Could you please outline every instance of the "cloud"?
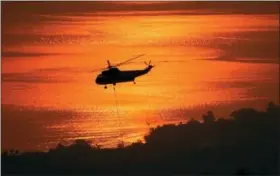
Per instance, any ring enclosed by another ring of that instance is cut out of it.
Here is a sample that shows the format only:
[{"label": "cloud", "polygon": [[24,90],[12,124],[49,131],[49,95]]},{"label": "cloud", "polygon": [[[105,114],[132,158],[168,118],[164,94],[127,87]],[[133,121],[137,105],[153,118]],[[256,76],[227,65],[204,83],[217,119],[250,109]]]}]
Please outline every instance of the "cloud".
[{"label": "cloud", "polygon": [[31,83],[60,83],[71,82],[72,80],[70,79],[57,77],[48,75],[49,74],[39,74],[39,72],[33,71],[33,72],[15,73],[4,73],[0,74],[2,75],[1,81],[4,82],[14,82]]},{"label": "cloud", "polygon": [[[11,25],[18,26],[27,22],[33,24],[54,20],[51,16],[39,16],[43,15],[65,16],[69,15],[84,16],[90,13],[97,13],[94,15],[109,15],[111,14],[106,12],[128,12],[132,10],[133,14],[125,13],[121,15],[137,15],[137,12],[141,12],[146,11],[146,12],[161,11],[170,11],[169,15],[181,13],[187,15],[196,15],[219,14],[278,14],[278,2],[218,2],[220,3],[212,2],[174,2],[152,3],[135,3],[113,2],[2,2],[2,26],[4,33]],[[67,18],[56,19],[59,21],[67,21]],[[116,15],[115,13],[110,15]]]},{"label": "cloud", "polygon": [[63,53],[45,53],[29,52],[30,53],[15,51],[6,51],[5,53],[5,51],[1,53],[2,55],[2,57],[37,57],[44,56],[59,55],[63,55]]},{"label": "cloud", "polygon": [[270,14],[272,13],[277,14],[278,10],[278,3],[274,2],[218,2],[220,3],[212,2],[174,2],[152,3],[135,3],[113,2],[48,2],[4,2],[3,7],[4,13],[8,11],[10,15],[14,12],[31,14],[35,13],[48,14],[61,14],[80,13],[80,14],[97,12],[138,11],[154,11],[175,10],[179,11],[184,10],[192,10],[200,12],[204,10],[209,12],[216,13],[240,13],[245,14],[266,13]]},{"label": "cloud", "polygon": [[203,59],[201,60],[224,61],[234,62],[255,63],[272,63],[279,64],[279,31],[269,30],[263,31],[250,31],[234,33],[224,34],[219,35],[225,35],[235,37],[236,39],[226,43],[220,43],[209,46],[210,47],[215,48],[221,51],[221,53],[218,57],[209,59]]},{"label": "cloud", "polygon": [[[73,82],[75,78],[73,78],[73,74],[82,73],[89,73],[93,71],[89,68],[79,67],[49,67],[44,68],[36,69],[26,72],[21,72],[3,73],[1,74],[2,78],[2,82],[12,82],[31,83],[62,83]],[[68,76],[66,75],[62,76],[61,73],[65,74],[66,73],[70,75]]]},{"label": "cloud", "polygon": [[[103,36],[102,32],[98,32],[98,31],[93,30],[87,33],[90,33],[88,34],[81,34],[83,35],[75,34],[71,35],[67,34],[55,35],[45,34],[39,35],[41,34],[19,34],[21,33],[13,34],[3,34],[2,38],[3,47],[5,50],[6,46],[12,45],[16,45],[21,44],[19,45],[36,44],[45,44],[49,45],[54,44],[79,44],[84,42],[89,41],[93,38],[99,37],[100,36],[104,37]],[[56,54],[61,54],[59,53],[53,53]]]}]

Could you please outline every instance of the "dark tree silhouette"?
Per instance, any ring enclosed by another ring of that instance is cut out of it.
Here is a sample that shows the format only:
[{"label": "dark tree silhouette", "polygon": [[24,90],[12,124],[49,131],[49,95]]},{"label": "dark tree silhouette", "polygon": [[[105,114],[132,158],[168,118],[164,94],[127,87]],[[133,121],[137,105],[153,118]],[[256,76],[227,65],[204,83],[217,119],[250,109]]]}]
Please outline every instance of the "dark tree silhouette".
[{"label": "dark tree silhouette", "polygon": [[193,119],[186,123],[181,123],[177,125],[171,124],[161,126],[151,129],[149,134],[145,138],[145,143],[139,141],[125,147],[121,142],[119,148],[111,149],[102,149],[97,145],[81,139],[76,140],[72,145],[66,145],[58,144],[56,148],[51,149],[47,152],[25,152],[21,153],[15,150],[7,151],[2,152],[2,169],[4,174],[82,174],[139,173],[150,173],[195,174],[233,174],[244,175],[249,174],[258,175],[265,174],[276,175],[278,170],[279,130],[278,125],[280,114],[280,106],[270,102],[265,112],[260,112],[250,108],[244,108],[231,112],[231,118],[215,119],[214,113],[210,111],[205,115],[203,115],[203,123]]},{"label": "dark tree silhouette", "polygon": [[212,111],[208,111],[207,115],[203,115],[203,119],[204,123],[214,123],[215,119],[214,115]]}]

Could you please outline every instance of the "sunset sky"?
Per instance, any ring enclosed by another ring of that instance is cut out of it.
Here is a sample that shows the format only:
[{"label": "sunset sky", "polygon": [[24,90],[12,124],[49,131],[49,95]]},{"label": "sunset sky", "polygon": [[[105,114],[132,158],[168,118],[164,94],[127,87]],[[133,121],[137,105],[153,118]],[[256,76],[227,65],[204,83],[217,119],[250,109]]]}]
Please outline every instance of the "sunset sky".
[{"label": "sunset sky", "polygon": [[[2,51],[1,56],[2,120],[2,148],[18,148],[24,150],[45,150],[61,141],[67,142],[79,138],[87,139],[107,147],[113,147],[120,138],[128,143],[142,139],[150,127],[167,123],[185,122],[191,118],[200,119],[202,114],[212,109],[218,117],[227,117],[232,111],[241,107],[251,107],[263,110],[269,101],[279,102],[279,2],[169,2],[2,2]],[[136,84],[130,83],[116,84],[116,98],[112,86],[106,90],[101,86],[95,84],[95,78],[100,73],[91,71],[106,66],[106,59],[116,64],[139,54],[146,54],[134,63],[119,68],[125,70],[146,68],[145,61],[151,61],[156,67],[148,74],[136,79]],[[117,98],[118,109],[115,107]]]}]

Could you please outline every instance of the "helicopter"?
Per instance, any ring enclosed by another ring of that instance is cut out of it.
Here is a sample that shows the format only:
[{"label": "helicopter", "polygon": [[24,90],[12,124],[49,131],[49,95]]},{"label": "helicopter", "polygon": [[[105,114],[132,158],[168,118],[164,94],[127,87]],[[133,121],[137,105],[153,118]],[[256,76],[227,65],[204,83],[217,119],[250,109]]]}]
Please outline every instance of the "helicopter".
[{"label": "helicopter", "polygon": [[133,82],[135,85],[135,78],[146,74],[151,71],[151,69],[155,66],[151,65],[151,61],[148,62],[150,63],[144,62],[147,66],[147,67],[141,70],[129,70],[121,71],[118,67],[122,65],[131,63],[131,61],[137,58],[144,56],[146,54],[142,54],[137,56],[120,63],[114,64],[116,65],[111,65],[110,61],[108,59],[107,62],[108,66],[106,68],[100,69],[103,70],[96,78],[95,82],[99,85],[105,85],[104,88],[107,89],[107,85],[111,83],[114,87],[117,83],[128,82]]}]

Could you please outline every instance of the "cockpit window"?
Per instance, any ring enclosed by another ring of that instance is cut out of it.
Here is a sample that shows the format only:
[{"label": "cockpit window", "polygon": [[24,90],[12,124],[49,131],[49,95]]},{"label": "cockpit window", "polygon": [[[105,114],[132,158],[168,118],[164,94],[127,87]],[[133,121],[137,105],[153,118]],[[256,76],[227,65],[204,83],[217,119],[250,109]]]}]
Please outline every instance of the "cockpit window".
[{"label": "cockpit window", "polygon": [[113,68],[109,71],[117,73],[118,72],[119,72],[121,71],[117,68]]}]

